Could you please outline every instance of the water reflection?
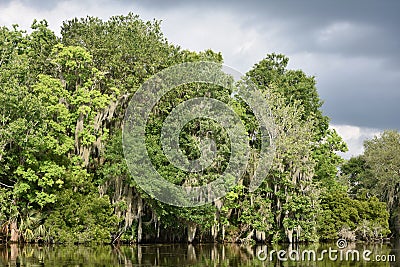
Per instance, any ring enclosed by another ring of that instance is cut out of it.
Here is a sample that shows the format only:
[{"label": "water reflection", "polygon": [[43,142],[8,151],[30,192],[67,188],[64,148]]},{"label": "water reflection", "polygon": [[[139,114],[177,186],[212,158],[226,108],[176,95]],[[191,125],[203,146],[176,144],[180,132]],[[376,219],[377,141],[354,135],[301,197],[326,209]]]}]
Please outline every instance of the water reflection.
[{"label": "water reflection", "polygon": [[[337,249],[336,244],[285,245],[275,246],[258,245],[254,246],[242,246],[235,244],[201,244],[193,245],[179,244],[157,245],[153,244],[129,246],[95,246],[51,245],[47,246],[29,245],[20,246],[15,244],[6,246],[0,246],[0,266],[329,266],[400,266],[394,262],[380,262],[372,261],[374,255],[394,255],[400,262],[400,241],[392,244],[349,244],[342,252],[344,256],[348,250],[361,252],[369,249],[372,253],[370,262],[364,262],[361,256],[360,261],[346,260],[340,261],[340,257],[335,261],[330,260],[326,254],[322,261],[293,261],[289,259],[289,255],[300,255],[304,251],[315,251],[317,257],[321,255],[322,250]],[[283,251],[288,261],[280,261],[277,256],[279,251]]]}]

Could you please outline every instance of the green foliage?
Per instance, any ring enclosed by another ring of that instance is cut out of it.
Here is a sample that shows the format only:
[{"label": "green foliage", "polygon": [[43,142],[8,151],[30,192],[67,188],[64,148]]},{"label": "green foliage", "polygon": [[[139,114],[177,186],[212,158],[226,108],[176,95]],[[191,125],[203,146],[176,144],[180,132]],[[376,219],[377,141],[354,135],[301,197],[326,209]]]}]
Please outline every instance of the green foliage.
[{"label": "green foliage", "polygon": [[358,157],[353,157],[348,160],[341,165],[341,177],[344,183],[349,186],[350,192],[351,194],[355,195],[360,198],[365,196],[367,192],[365,192],[365,188],[371,188],[371,185],[368,184],[369,182],[367,178],[368,172],[366,162],[362,156],[356,156]]},{"label": "green foliage", "polygon": [[375,196],[368,199],[353,199],[348,196],[344,188],[338,188],[338,189],[325,192],[321,197],[321,203],[322,211],[318,221],[319,234],[320,234],[322,240],[335,239],[339,238],[340,231],[347,228],[356,233],[359,239],[370,240],[376,238],[380,238],[390,233],[388,221],[389,215],[385,208],[385,203],[379,201]]},{"label": "green foliage", "polygon": [[381,137],[375,137],[374,139],[366,141],[364,145],[365,147],[363,158],[367,167],[368,174],[367,175],[367,182],[370,186],[369,189],[387,203],[389,210],[392,210],[399,205],[399,201],[400,171],[400,133],[396,131],[385,131]]},{"label": "green foliage", "polygon": [[49,229],[51,238],[59,242],[65,242],[84,243],[89,242],[106,243],[110,242],[112,233],[115,232],[118,221],[115,215],[113,215],[113,210],[108,197],[100,197],[95,193],[82,193],[71,190],[64,190],[59,196],[58,205],[51,212],[46,220],[45,226]]},{"label": "green foliage", "polygon": [[[368,198],[372,196],[376,196],[382,201],[386,203],[386,209],[390,212],[391,220],[391,228],[398,234],[399,230],[398,226],[399,214],[398,205],[399,207],[400,165],[400,135],[398,131],[386,130],[381,136],[377,136],[370,140],[365,141],[364,146],[365,150],[363,154],[357,157],[352,158],[341,166],[342,178],[349,186],[350,192],[360,198]],[[368,231],[364,230],[363,235],[367,235]]]},{"label": "green foliage", "polygon": [[[342,181],[337,176],[338,167],[344,162],[335,152],[346,150],[346,146],[338,134],[329,127],[329,120],[321,111],[322,104],[315,86],[315,79],[298,70],[287,70],[288,58],[283,55],[269,54],[251,69],[240,83],[251,81],[258,86],[268,104],[275,126],[273,133],[276,151],[268,177],[256,192],[249,192],[249,187],[258,163],[261,141],[258,121],[249,106],[235,96],[231,86],[234,80],[223,76],[226,87],[197,83],[181,85],[164,95],[153,109],[146,127],[146,148],[154,166],[165,179],[180,185],[201,185],[218,178],[227,167],[231,151],[229,136],[224,128],[212,119],[196,119],[186,124],[179,136],[179,147],[190,160],[200,158],[200,139],[207,136],[214,140],[217,150],[216,161],[200,173],[185,172],[172,165],[164,154],[160,139],[163,122],[176,106],[193,97],[210,97],[222,101],[236,112],[245,126],[250,146],[250,160],[245,174],[225,197],[210,204],[194,208],[180,208],[167,205],[151,198],[138,187],[131,175],[147,175],[134,171],[129,173],[122,151],[122,123],[126,106],[133,93],[152,75],[172,65],[184,62],[209,61],[223,63],[222,55],[211,50],[192,52],[171,44],[163,36],[158,21],[143,22],[137,15],[129,14],[125,16],[115,16],[106,21],[91,17],[63,22],[60,39],[49,29],[46,21],[34,21],[29,34],[16,28],[0,28],[0,179],[0,225],[8,225],[17,221],[21,240],[28,242],[101,242],[182,241],[190,230],[197,229],[196,239],[246,242],[313,241],[336,238],[348,231],[366,240],[388,234],[388,214],[376,198],[369,195],[370,191],[388,203],[392,210],[398,203],[399,138],[396,132],[386,132],[381,137],[367,142],[365,155],[342,165]],[[351,198],[346,191],[346,184],[357,197]]]}]

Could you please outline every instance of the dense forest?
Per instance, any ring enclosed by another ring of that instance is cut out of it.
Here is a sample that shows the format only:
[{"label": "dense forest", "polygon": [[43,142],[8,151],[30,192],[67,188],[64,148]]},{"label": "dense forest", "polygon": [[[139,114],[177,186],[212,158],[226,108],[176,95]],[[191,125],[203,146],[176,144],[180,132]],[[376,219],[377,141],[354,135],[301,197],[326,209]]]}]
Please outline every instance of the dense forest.
[{"label": "dense forest", "polygon": [[166,180],[180,185],[192,181],[200,184],[216,177],[224,171],[231,150],[224,129],[211,120],[192,120],[179,137],[181,147],[189,158],[198,158],[197,139],[206,131],[212,133],[218,149],[218,162],[205,172],[206,178],[174,168],[163,154],[159,138],[162,124],[175,105],[194,97],[213,97],[233,107],[245,126],[249,138],[251,159],[243,176],[224,197],[208,204],[196,207],[179,207],[165,204],[150,196],[138,186],[128,169],[123,152],[122,135],[125,110],[134,93],[148,78],[166,68],[184,62],[210,61],[223,64],[222,54],[213,51],[191,52],[168,42],[162,34],[159,21],[144,21],[134,14],[115,16],[106,21],[90,17],[63,22],[60,37],[50,30],[46,21],[34,21],[29,33],[16,27],[0,29],[0,242],[71,242],[75,243],[196,242],[314,242],[341,238],[371,241],[388,237],[399,228],[400,136],[397,131],[387,131],[380,136],[366,142],[364,154],[349,160],[342,159],[336,152],[347,150],[346,145],[339,135],[329,126],[329,118],[322,113],[322,102],[317,93],[315,78],[307,75],[302,71],[287,69],[288,57],[278,54],[270,54],[253,66],[242,79],[255,83],[268,104],[275,127],[275,152],[271,167],[261,186],[253,192],[248,188],[258,162],[257,157],[260,148],[257,122],[251,110],[227,88],[203,84],[195,84],[180,86],[164,96],[153,110],[146,131],[146,147],[153,163]]}]

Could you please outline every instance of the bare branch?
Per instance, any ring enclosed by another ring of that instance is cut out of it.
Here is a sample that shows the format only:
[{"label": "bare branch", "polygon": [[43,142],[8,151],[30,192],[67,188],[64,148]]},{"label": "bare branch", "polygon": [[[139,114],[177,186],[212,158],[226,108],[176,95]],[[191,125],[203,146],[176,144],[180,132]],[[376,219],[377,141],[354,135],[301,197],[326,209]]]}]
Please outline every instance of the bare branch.
[{"label": "bare branch", "polygon": [[8,188],[12,188],[15,186],[12,186],[5,184],[1,182],[0,181],[0,185]]}]

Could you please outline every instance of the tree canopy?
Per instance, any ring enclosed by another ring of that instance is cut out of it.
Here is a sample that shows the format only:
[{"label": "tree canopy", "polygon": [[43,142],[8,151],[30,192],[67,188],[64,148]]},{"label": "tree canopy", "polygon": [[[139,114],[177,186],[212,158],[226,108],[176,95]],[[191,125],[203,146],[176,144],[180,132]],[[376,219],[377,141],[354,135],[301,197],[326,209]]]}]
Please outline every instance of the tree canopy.
[{"label": "tree canopy", "polygon": [[[228,163],[232,147],[224,127],[210,119],[195,119],[186,124],[179,136],[179,146],[189,159],[200,158],[199,139],[207,134],[213,138],[217,151],[216,162],[200,174],[188,172],[175,167],[164,154],[160,137],[163,123],[177,105],[195,97],[214,98],[230,106],[244,124],[250,148],[250,159],[244,174],[225,197],[203,206],[186,208],[168,205],[151,197],[133,179],[124,158],[122,141],[123,119],[129,101],[141,85],[153,75],[171,66],[186,62],[212,61],[218,64],[223,64],[222,54],[209,50],[198,52],[188,51],[168,42],[161,32],[159,21],[144,21],[134,14],[115,16],[106,21],[93,17],[64,21],[59,38],[49,29],[46,21],[34,21],[30,34],[17,28],[0,28],[0,199],[2,204],[0,210],[0,238],[4,240],[32,242],[175,242],[179,241],[284,242],[315,241],[353,235],[365,239],[389,234],[388,213],[382,207],[384,200],[392,210],[398,205],[398,149],[398,135],[393,132],[386,132],[382,138],[368,141],[362,163],[350,161],[341,167],[342,171],[350,175],[350,185],[344,185],[337,172],[344,160],[335,153],[346,150],[346,145],[338,134],[329,127],[329,118],[324,116],[314,77],[307,76],[302,70],[287,70],[288,57],[271,53],[252,67],[240,82],[254,82],[268,106],[260,107],[270,111],[275,128],[275,153],[270,171],[261,186],[254,192],[248,189],[259,162],[260,146],[259,123],[249,106],[230,89],[208,84],[192,83],[179,86],[163,96],[153,109],[146,128],[146,148],[153,165],[166,180],[179,185],[185,184],[200,185],[216,178],[223,173]],[[376,198],[353,197],[347,190],[357,191],[359,172],[349,165],[353,163],[363,169],[367,166],[376,188],[368,188],[373,194],[382,195],[380,201]]]},{"label": "tree canopy", "polygon": [[399,223],[399,207],[400,167],[400,132],[393,130],[387,130],[378,136],[364,142],[364,153],[356,157],[352,158],[341,167],[342,175],[345,181],[349,186],[350,192],[360,198],[368,199],[375,197],[386,203],[386,208],[390,213],[391,218],[390,223],[398,236],[400,230]]}]

